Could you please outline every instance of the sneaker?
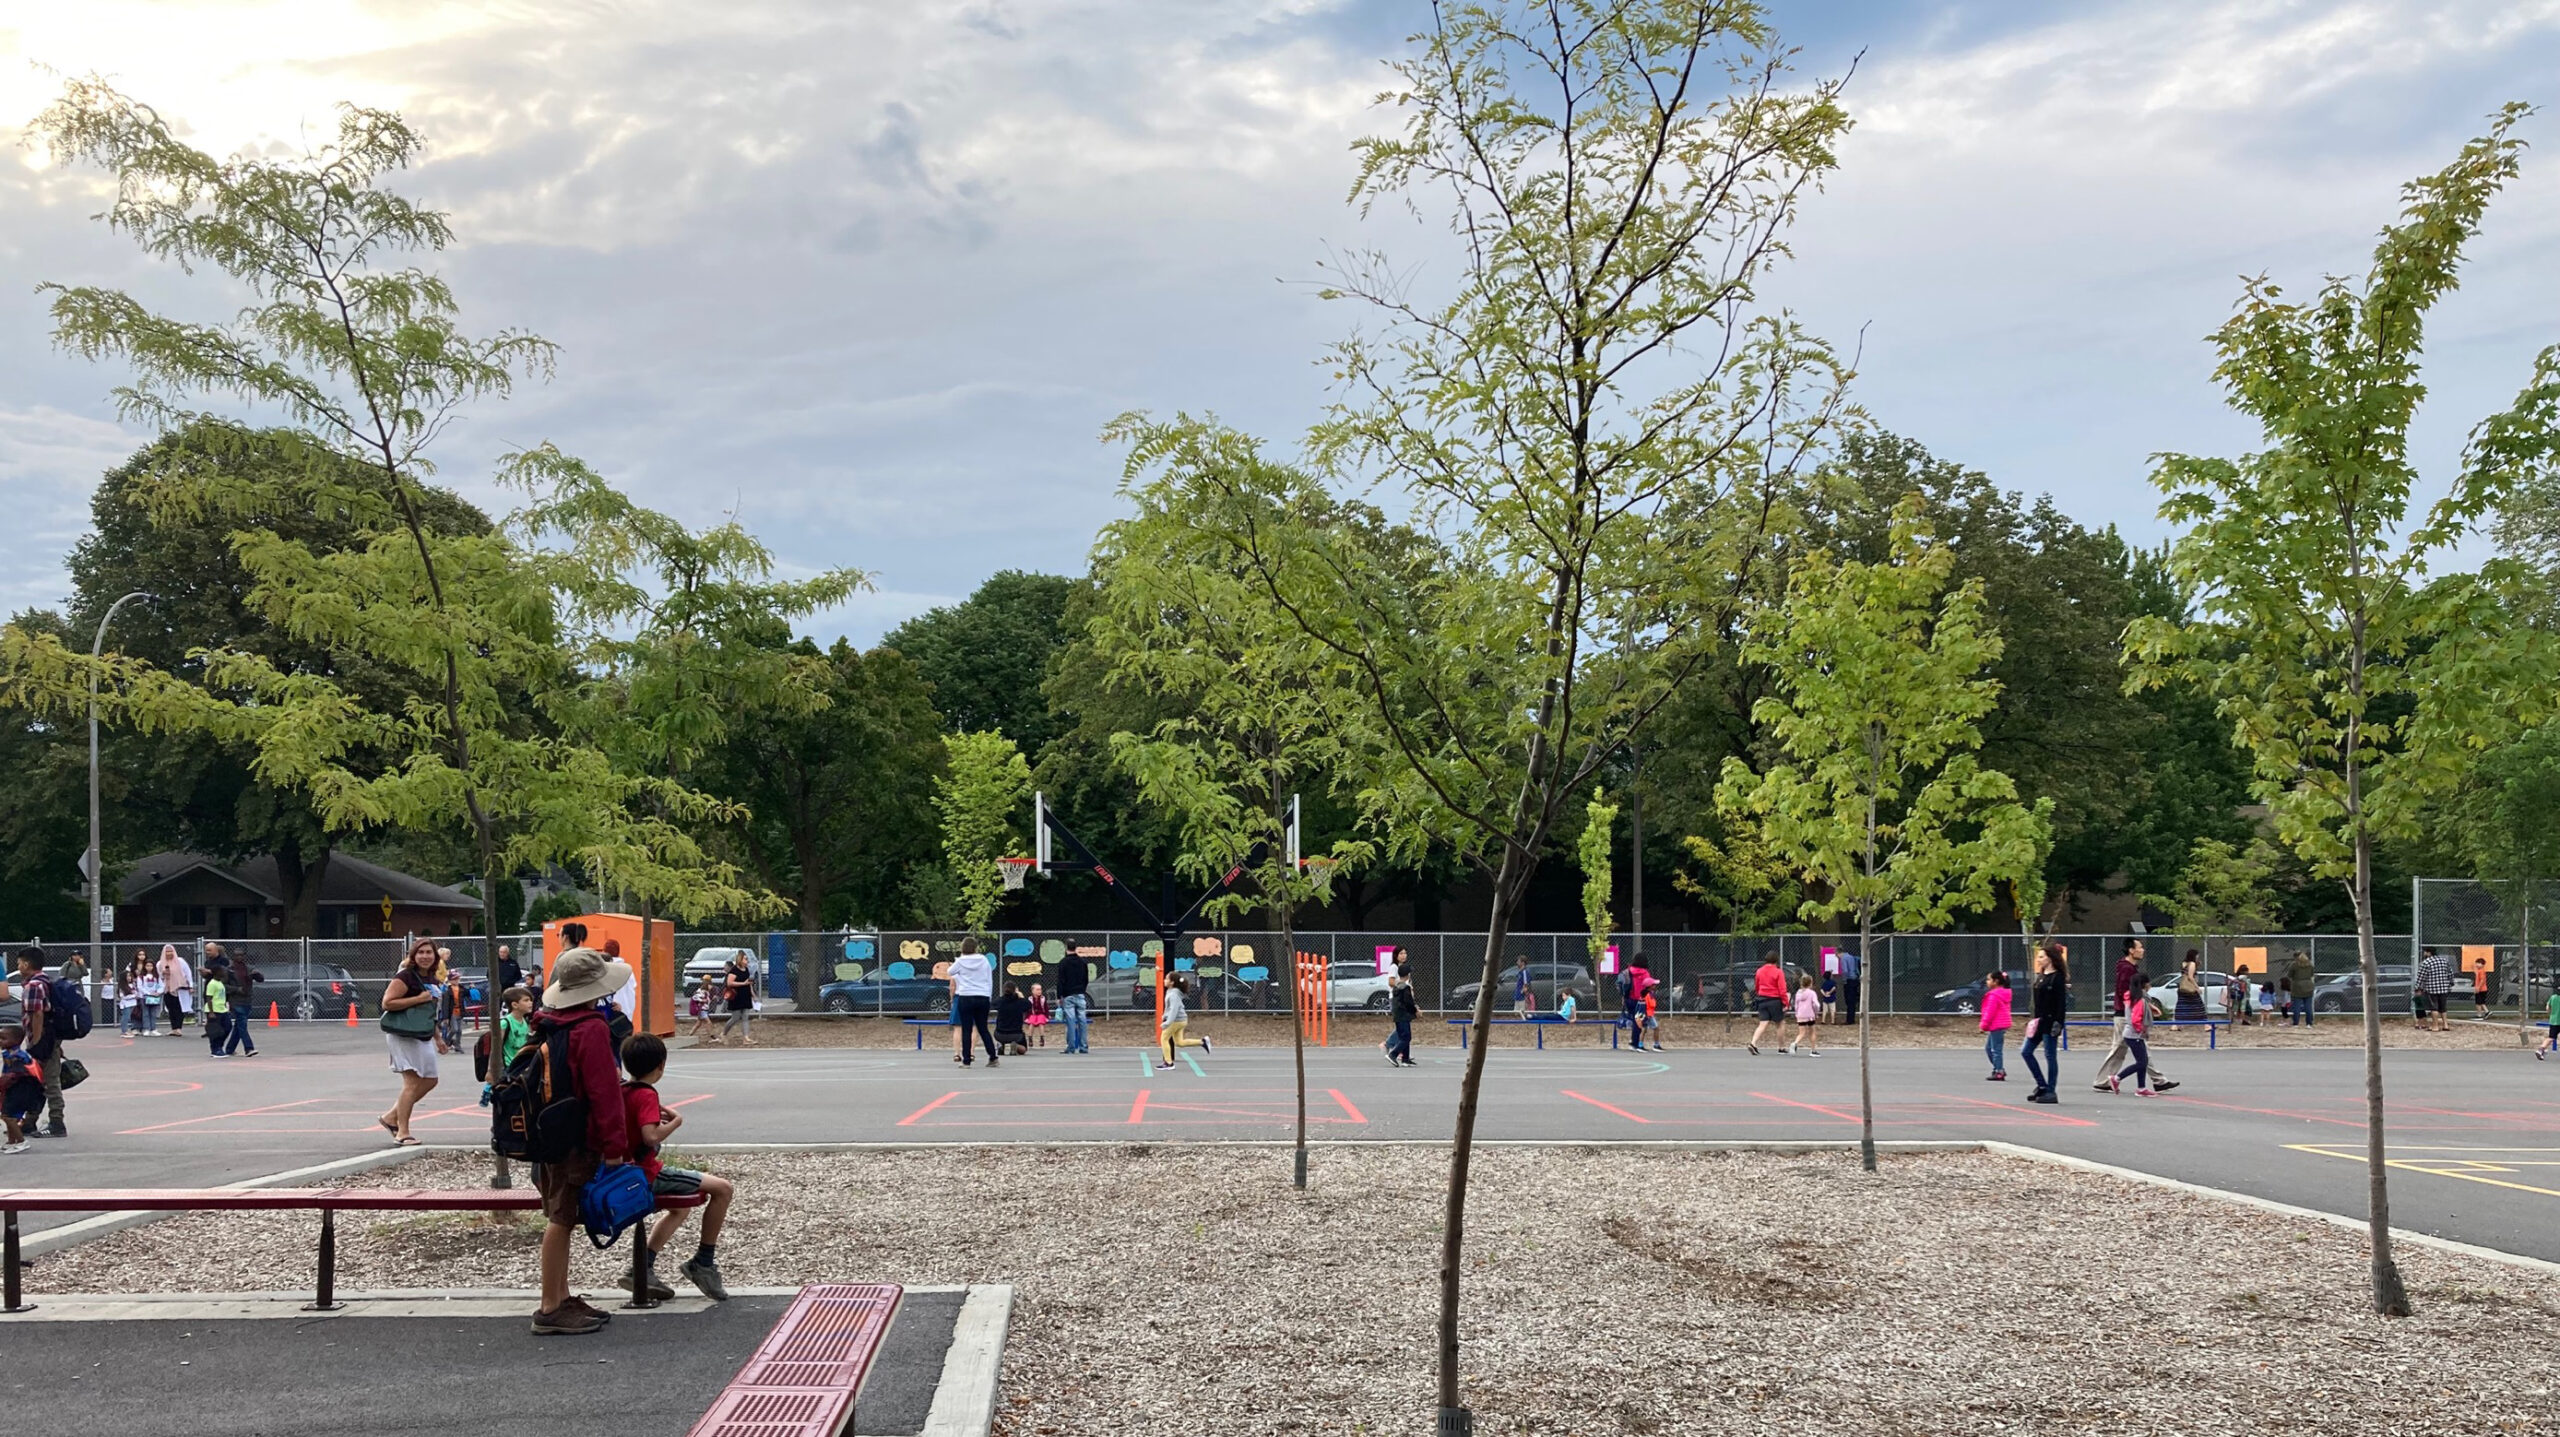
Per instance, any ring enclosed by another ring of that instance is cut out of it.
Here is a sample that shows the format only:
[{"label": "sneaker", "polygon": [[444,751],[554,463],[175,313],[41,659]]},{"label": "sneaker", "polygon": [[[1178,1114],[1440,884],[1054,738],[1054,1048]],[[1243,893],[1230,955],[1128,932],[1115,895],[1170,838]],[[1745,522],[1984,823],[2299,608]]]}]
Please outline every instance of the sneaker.
[{"label": "sneaker", "polygon": [[1746,1049],[1749,1054],[1755,1056],[1759,1055],[1760,1051],[1755,1044],[1746,1043]]},{"label": "sneaker", "polygon": [[991,1069],[999,1065],[1001,1059],[991,1055],[988,1061],[988,1065]]},{"label": "sneaker", "polygon": [[1987,1075],[1985,1080],[1996,1082],[2005,1080],[2005,1074],[2000,1072],[1995,1071]]},{"label": "sneaker", "polygon": [[2058,1094],[2049,1090],[2032,1093],[2027,1101],[2044,1104],[2058,1104]]},{"label": "sneaker", "polygon": [[1808,1056],[1818,1057],[1822,1055],[1818,1049],[1810,1049],[1803,1055]]},{"label": "sneaker", "polygon": [[0,1154],[17,1154],[27,1151],[31,1144],[22,1138],[20,1141],[0,1146]]},{"label": "sneaker", "polygon": [[1205,1036],[1200,1039],[1200,1044],[1204,1054],[1212,1052],[1214,1048],[1213,1040]]},{"label": "sneaker", "polygon": [[2110,1077],[2104,1082],[2105,1090],[2112,1094],[2120,1095],[2120,1079],[2116,1077]]},{"label": "sneaker", "polygon": [[1419,1064],[1414,1060],[1407,1058],[1401,1062],[1400,1066],[1407,1068],[1418,1068]]},{"label": "sneaker", "polygon": [[1404,1065],[1392,1054],[1387,1054],[1386,1059],[1391,1067],[1399,1067]]},{"label": "sneaker", "polygon": [[2110,1090],[2112,1079],[2102,1079],[2092,1085],[2092,1091],[2103,1092]]},{"label": "sneaker", "polygon": [[1178,1064],[1170,1062],[1161,1062],[1155,1065],[1155,1070],[1160,1072],[1171,1071],[1177,1068]]},{"label": "sneaker", "polygon": [[569,1335],[589,1335],[602,1330],[606,1323],[600,1314],[584,1310],[564,1302],[560,1307],[549,1313],[538,1312],[532,1317],[531,1330],[535,1336]]},{"label": "sneaker", "polygon": [[704,1261],[697,1258],[683,1264],[680,1271],[703,1295],[715,1301],[727,1301],[729,1296],[715,1261]]},{"label": "sneaker", "polygon": [[[654,1302],[665,1302],[675,1295],[672,1289],[657,1279],[653,1263],[650,1269],[645,1285],[647,1299]],[[632,1291],[632,1279],[627,1270],[621,1279],[620,1284],[625,1291]]]},{"label": "sneaker", "polygon": [[2157,1092],[2152,1088],[2145,1087],[2137,1089],[2137,1096],[2142,1097],[2153,1097],[2158,1096]]},{"label": "sneaker", "polygon": [[563,1302],[563,1309],[582,1312],[594,1316],[607,1325],[614,1319],[612,1313],[588,1303],[583,1297],[572,1295]]},{"label": "sneaker", "polygon": [[2156,1082],[2154,1086],[2158,1092],[2166,1092],[2180,1086],[2177,1082],[2163,1079]]}]

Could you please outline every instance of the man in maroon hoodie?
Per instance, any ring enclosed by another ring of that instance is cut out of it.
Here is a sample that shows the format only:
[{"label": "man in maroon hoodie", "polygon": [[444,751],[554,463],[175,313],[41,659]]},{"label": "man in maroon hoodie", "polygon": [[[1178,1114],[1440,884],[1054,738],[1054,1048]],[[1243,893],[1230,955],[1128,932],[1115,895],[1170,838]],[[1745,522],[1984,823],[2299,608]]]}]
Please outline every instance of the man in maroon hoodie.
[{"label": "man in maroon hoodie", "polygon": [[610,1317],[569,1292],[569,1262],[584,1189],[602,1162],[629,1162],[634,1149],[621,1096],[619,1068],[606,1019],[595,1005],[631,981],[631,968],[582,946],[563,953],[551,966],[551,981],[543,995],[543,1011],[534,1018],[534,1042],[541,1043],[553,1032],[566,1031],[569,1068],[576,1093],[587,1105],[585,1148],[562,1162],[540,1164],[536,1176],[546,1221],[540,1256],[540,1305],[531,1322],[534,1335],[585,1335],[601,1329]]}]

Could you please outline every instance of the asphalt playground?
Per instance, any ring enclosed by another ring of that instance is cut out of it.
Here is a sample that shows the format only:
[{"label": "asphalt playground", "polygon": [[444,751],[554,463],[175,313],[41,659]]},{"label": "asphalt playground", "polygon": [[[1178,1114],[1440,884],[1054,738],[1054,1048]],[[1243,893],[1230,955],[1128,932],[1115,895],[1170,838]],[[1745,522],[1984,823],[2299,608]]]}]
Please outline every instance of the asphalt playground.
[{"label": "asphalt playground", "polygon": [[[1288,1136],[1295,1111],[1288,1049],[1222,1048],[1159,1073],[1148,1050],[1124,1046],[1071,1057],[1051,1047],[1002,1064],[961,1069],[942,1051],[807,1048],[691,1049],[677,1052],[661,1090],[687,1113],[692,1141],[753,1144],[1268,1141]],[[2361,1219],[2366,1199],[2361,1058],[2355,1050],[2161,1050],[2179,1090],[2152,1100],[2090,1092],[2099,1053],[2085,1043],[2066,1057],[2061,1105],[2033,1106],[2014,1052],[2011,1082],[1991,1084],[1976,1050],[1878,1049],[1873,1063],[1879,1137],[1891,1139],[1999,1139]],[[94,1035],[80,1046],[94,1078],[69,1096],[72,1137],[0,1161],[5,1186],[198,1186],[232,1182],[382,1149],[388,1142],[375,1123],[394,1088],[375,1032],[291,1024],[258,1032],[264,1056],[213,1061],[199,1041]],[[1855,1050],[1809,1058],[1713,1047],[1652,1053],[1504,1047],[1490,1055],[1478,1135],[1493,1140],[1611,1143],[1854,1138],[1859,1126]],[[2390,1051],[2385,1058],[2395,1226],[2560,1262],[2560,1062],[2538,1063],[2522,1051]],[[1397,1070],[1367,1046],[1308,1052],[1310,1134],[1321,1141],[1447,1140],[1464,1056],[1455,1046],[1418,1048],[1419,1070]],[[427,1143],[476,1145],[488,1130],[466,1056],[455,1056],[414,1124]]]}]

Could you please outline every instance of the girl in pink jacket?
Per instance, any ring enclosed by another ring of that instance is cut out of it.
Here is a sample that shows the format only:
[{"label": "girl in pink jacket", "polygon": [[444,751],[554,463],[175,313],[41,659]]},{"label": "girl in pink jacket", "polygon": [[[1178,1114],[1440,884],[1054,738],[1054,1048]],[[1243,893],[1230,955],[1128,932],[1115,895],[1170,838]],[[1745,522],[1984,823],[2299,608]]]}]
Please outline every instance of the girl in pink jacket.
[{"label": "girl in pink jacket", "polygon": [[1980,1030],[1984,1035],[1984,1048],[1991,1065],[1988,1081],[2005,1081],[2005,1038],[2012,1024],[2013,996],[2009,977],[2005,971],[1995,971],[1988,975],[1980,1006]]}]

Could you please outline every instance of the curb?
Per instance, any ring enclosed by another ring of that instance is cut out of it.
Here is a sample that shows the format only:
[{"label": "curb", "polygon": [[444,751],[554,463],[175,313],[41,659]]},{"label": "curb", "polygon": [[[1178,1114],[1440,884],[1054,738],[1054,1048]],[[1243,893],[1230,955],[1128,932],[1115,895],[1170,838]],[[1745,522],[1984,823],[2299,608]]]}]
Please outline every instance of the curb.
[{"label": "curb", "polygon": [[1010,1284],[971,1285],[957,1318],[933,1400],[919,1437],[988,1437],[996,1407],[1002,1354],[1008,1330],[1014,1289]]},{"label": "curb", "polygon": [[[208,1296],[182,1293],[109,1294],[101,1293],[48,1295],[42,1316],[23,1319],[28,1322],[288,1320],[305,1323],[384,1317],[475,1318],[522,1318],[538,1301],[537,1289],[475,1288],[471,1289],[379,1289],[338,1294],[344,1308],[323,1314],[308,1311],[309,1291],[229,1293]],[[708,1299],[686,1294],[650,1309],[630,1310],[627,1315],[640,1318],[698,1313],[717,1305]],[[732,1298],[793,1298],[803,1290],[796,1286],[742,1286],[731,1289]],[[958,1286],[919,1286],[906,1289],[911,1295],[968,1292]]]},{"label": "curb", "polygon": [[[72,1248],[119,1231],[186,1214],[172,1212],[127,1210],[104,1213],[28,1235],[21,1242],[22,1255],[32,1258]],[[225,1188],[246,1189],[287,1186],[306,1178],[343,1176],[409,1161],[431,1150],[423,1145],[376,1152],[218,1185]]]}]

